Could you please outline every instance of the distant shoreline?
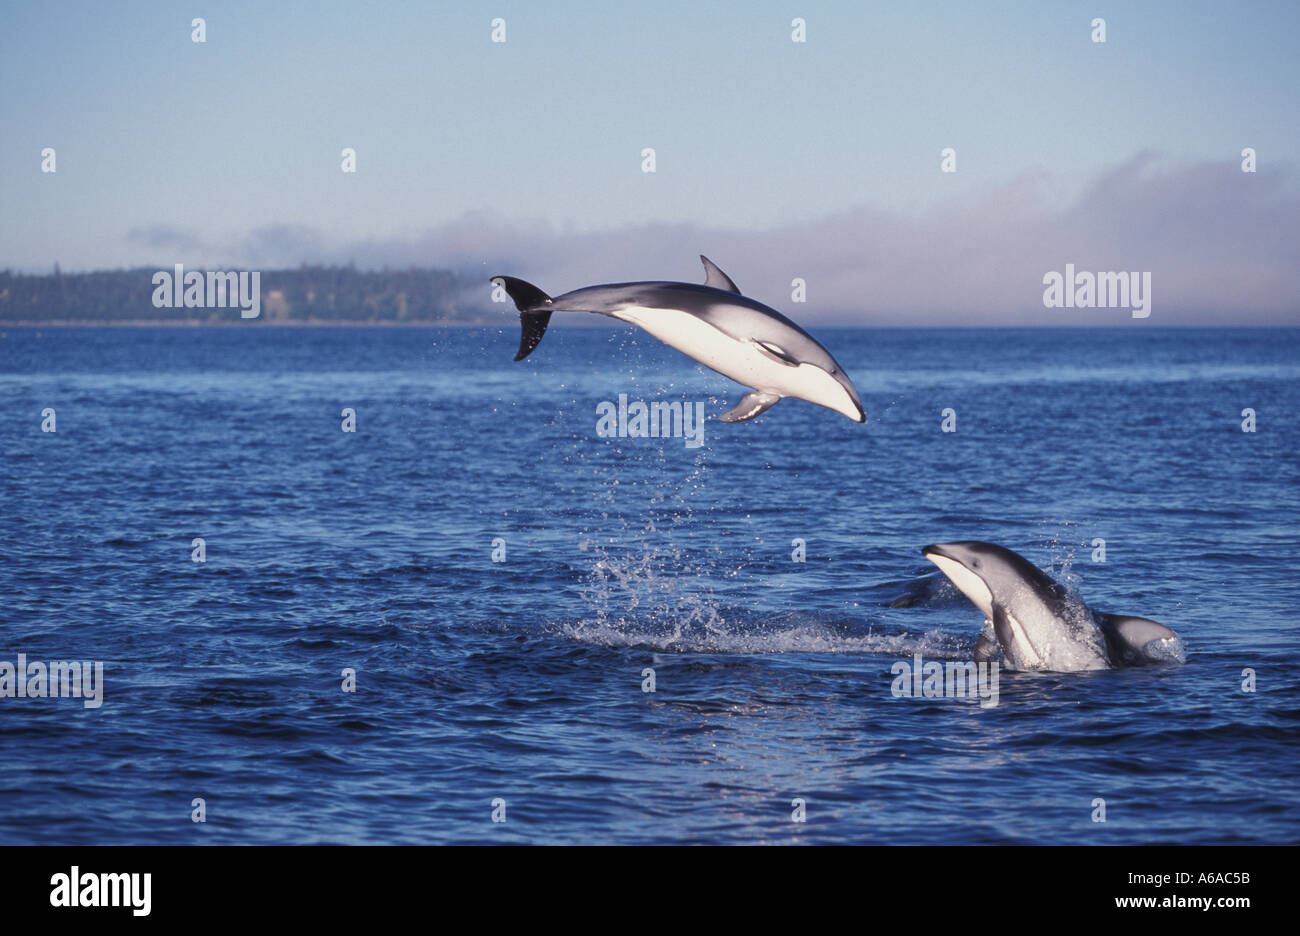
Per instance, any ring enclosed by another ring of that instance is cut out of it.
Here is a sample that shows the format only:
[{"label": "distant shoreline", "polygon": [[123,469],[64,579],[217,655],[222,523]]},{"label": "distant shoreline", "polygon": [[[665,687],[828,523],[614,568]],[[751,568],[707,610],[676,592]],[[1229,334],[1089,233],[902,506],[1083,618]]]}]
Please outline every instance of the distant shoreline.
[{"label": "distant shoreline", "polygon": [[[382,328],[405,327],[474,328],[493,328],[502,326],[488,323],[429,321],[397,321],[365,320],[350,321],[342,320],[312,320],[292,319],[280,321],[260,320],[196,320],[192,319],[174,320],[106,320],[100,321],[80,319],[75,320],[47,320],[0,321],[0,328],[15,327],[144,327],[215,327],[219,328],[238,327],[320,327],[325,328],[348,327],[378,327]],[[511,321],[500,323],[517,327],[517,322]]]},{"label": "distant shoreline", "polygon": [[[518,323],[513,314],[497,323],[452,321],[318,320],[289,319],[281,321],[232,319],[228,320],[84,320],[42,320],[0,321],[0,330],[8,328],[141,328],[146,327],[179,328],[187,327],[200,328],[369,328],[518,329]],[[850,324],[838,323],[816,324],[811,326],[820,330],[843,329],[890,330],[1222,330],[1287,330],[1300,328],[1300,321],[1288,324],[1212,325],[1195,323],[1154,325],[1124,321],[1119,324],[1092,324],[1068,323],[1035,325],[1017,324]],[[618,325],[601,321],[570,321],[562,324],[563,328],[615,330]]]}]

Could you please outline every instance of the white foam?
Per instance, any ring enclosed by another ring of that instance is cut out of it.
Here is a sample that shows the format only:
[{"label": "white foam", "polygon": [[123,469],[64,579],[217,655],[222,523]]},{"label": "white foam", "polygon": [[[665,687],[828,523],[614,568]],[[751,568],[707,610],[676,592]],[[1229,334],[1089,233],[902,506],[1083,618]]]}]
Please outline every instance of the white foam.
[{"label": "white foam", "polygon": [[845,634],[831,625],[810,622],[775,626],[760,619],[728,623],[720,618],[703,625],[678,620],[659,622],[618,618],[554,623],[550,629],[563,637],[585,643],[614,648],[645,647],[662,652],[743,654],[812,653],[824,654],[833,653],[866,654],[909,657],[917,653],[932,659],[966,659],[973,651],[972,641],[943,631],[916,633],[879,633],[872,630],[862,635]]}]

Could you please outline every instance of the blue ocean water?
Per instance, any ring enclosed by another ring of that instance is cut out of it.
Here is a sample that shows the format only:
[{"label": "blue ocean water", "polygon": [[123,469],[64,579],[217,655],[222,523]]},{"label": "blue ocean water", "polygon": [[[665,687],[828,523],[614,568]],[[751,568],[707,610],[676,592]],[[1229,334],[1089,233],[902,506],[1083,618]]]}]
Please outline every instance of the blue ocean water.
[{"label": "blue ocean water", "polygon": [[[0,698],[0,841],[7,843],[1223,843],[1300,841],[1299,447],[1300,330],[814,330],[857,383],[868,424],[790,399],[748,424],[705,423],[699,447],[678,438],[601,438],[595,429],[600,401],[700,402],[713,418],[744,391],[639,332],[558,325],[527,361],[512,363],[518,328],[7,328],[0,339],[0,659],[103,661],[103,700]],[[1186,664],[1068,674],[1002,672],[998,705],[893,695],[896,661],[970,659],[981,616],[919,554],[926,543],[988,539],[1014,549],[1078,589],[1092,607],[1158,619],[1182,635]],[[1243,409],[1255,410],[1256,432],[1242,432]],[[344,407],[355,410],[355,432],[342,432]],[[342,692],[344,669],[355,670],[356,692]],[[55,410],[55,432],[42,432],[44,409]],[[948,407],[957,431],[940,431]]]}]

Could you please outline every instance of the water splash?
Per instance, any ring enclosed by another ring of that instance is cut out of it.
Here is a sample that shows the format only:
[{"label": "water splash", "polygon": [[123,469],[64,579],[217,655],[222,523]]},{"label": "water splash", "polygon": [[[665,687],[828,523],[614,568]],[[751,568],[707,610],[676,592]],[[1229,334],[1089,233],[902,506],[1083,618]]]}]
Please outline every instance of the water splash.
[{"label": "water splash", "polygon": [[552,623],[549,629],[567,639],[613,648],[646,647],[661,652],[749,654],[794,653],[853,653],[909,657],[916,653],[935,659],[968,659],[973,651],[973,639],[943,631],[920,632],[896,630],[858,620],[800,611],[760,609],[726,602],[715,590],[718,577],[735,578],[745,566],[715,568],[672,546],[646,547],[642,552],[616,555],[603,550],[592,563],[584,590],[584,602],[592,614],[577,621]]}]

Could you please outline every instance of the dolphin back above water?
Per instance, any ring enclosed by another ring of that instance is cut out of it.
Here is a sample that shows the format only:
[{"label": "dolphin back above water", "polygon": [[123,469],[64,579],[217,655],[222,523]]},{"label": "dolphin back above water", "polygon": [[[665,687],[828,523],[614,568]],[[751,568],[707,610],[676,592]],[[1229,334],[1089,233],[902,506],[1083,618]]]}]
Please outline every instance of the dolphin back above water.
[{"label": "dolphin back above water", "polygon": [[984,542],[970,541],[927,546],[922,551],[984,615],[987,621],[976,646],[976,661],[992,659],[1000,651],[1016,670],[1076,671],[1182,660],[1181,643],[1173,630],[1149,619],[1095,612],[1084,605],[1082,601],[1021,556],[1003,547]]},{"label": "dolphin back above water", "polygon": [[655,337],[715,371],[753,389],[719,419],[733,423],[754,418],[785,397],[799,398],[831,409],[861,423],[866,419],[855,387],[829,352],[795,323],[773,309],[740,294],[733,281],[706,257],[700,256],[706,271],[705,285],[652,281],[587,286],[552,298],[531,283],[512,277],[494,276],[492,282],[506,289],[521,315],[521,341],[515,361],[525,359],[541,341],[553,311],[580,311],[605,315],[637,325]]}]

